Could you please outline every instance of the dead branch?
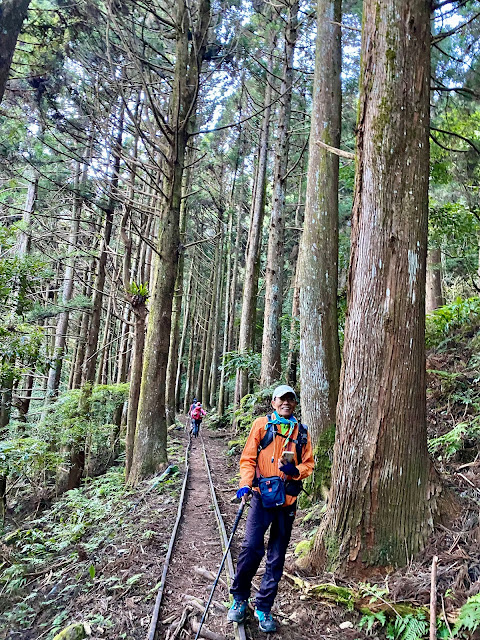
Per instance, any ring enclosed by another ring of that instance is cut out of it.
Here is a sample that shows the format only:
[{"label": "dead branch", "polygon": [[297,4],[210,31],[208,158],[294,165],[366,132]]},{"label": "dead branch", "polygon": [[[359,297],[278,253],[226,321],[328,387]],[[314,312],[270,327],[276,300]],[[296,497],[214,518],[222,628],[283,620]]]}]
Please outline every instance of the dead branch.
[{"label": "dead branch", "polygon": [[315,144],[338,156],[351,160],[355,160],[355,153],[345,151],[331,146],[327,144],[320,140],[316,140]]}]

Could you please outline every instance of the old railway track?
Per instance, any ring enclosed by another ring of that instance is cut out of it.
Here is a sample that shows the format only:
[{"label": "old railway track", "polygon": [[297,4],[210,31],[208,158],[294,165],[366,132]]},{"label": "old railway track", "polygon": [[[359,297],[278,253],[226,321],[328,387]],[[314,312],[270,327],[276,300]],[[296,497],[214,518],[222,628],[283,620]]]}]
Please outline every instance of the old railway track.
[{"label": "old railway track", "polygon": [[[184,478],[179,500],[176,520],[172,532],[148,633],[147,640],[174,640],[194,637],[220,563],[228,542],[228,536],[217,499],[204,440],[201,435],[196,440],[190,437],[186,448]],[[200,638],[220,639],[234,637],[238,640],[246,640],[244,625],[226,625],[226,608],[223,603],[228,600],[228,589],[234,577],[234,568],[232,558],[228,552],[222,577],[218,585],[213,601],[201,632]]]}]

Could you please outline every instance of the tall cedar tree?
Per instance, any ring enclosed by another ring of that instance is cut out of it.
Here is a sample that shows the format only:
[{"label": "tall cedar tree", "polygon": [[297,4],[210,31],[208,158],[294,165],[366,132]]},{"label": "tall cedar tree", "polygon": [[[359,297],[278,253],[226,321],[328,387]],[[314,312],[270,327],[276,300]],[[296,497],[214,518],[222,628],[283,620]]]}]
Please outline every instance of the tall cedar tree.
[{"label": "tall cedar tree", "polygon": [[317,567],[326,565],[345,574],[362,573],[367,566],[403,565],[425,545],[440,507],[438,499],[441,487],[432,470],[427,452],[425,362],[425,291],[429,158],[430,15],[428,0],[364,0],[356,181],[353,213],[348,312],[338,408],[331,495],[324,526],[318,534],[308,560]]},{"label": "tall cedar tree", "polygon": [[[322,433],[334,425],[340,370],[340,354],[338,338],[337,307],[338,263],[338,187],[339,165],[338,156],[319,146],[319,141],[336,148],[340,145],[341,109],[341,33],[339,24],[341,20],[341,0],[320,0],[317,9],[317,31],[315,68],[304,225],[299,258],[300,318],[300,369],[302,396],[302,418],[310,428],[313,445],[317,446]],[[321,488],[322,478],[313,484],[317,490]],[[317,457],[323,453],[317,450]]]},{"label": "tall cedar tree", "polygon": [[192,11],[183,0],[177,0],[175,20],[176,32],[176,53],[175,68],[169,107],[168,159],[165,189],[166,197],[160,210],[159,231],[149,315],[133,457],[128,482],[133,485],[146,476],[155,472],[167,463],[167,428],[165,410],[166,375],[170,337],[172,305],[178,264],[180,244],[180,213],[185,156],[190,132],[190,124],[195,116],[201,68],[207,42],[207,34],[210,21],[210,0],[198,0],[195,24],[191,20]]}]

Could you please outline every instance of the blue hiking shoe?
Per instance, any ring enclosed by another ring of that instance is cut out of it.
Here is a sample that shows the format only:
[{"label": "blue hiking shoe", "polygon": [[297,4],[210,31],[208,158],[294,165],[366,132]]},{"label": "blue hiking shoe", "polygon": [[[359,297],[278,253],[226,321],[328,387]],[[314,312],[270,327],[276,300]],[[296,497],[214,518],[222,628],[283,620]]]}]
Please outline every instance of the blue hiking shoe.
[{"label": "blue hiking shoe", "polygon": [[255,607],[254,616],[258,620],[259,624],[259,629],[266,633],[270,633],[275,632],[277,627],[273,617],[270,612],[264,612],[256,608]]},{"label": "blue hiking shoe", "polygon": [[238,601],[234,599],[233,604],[229,610],[227,616],[227,620],[230,622],[242,623],[244,620],[247,607],[247,601]]}]

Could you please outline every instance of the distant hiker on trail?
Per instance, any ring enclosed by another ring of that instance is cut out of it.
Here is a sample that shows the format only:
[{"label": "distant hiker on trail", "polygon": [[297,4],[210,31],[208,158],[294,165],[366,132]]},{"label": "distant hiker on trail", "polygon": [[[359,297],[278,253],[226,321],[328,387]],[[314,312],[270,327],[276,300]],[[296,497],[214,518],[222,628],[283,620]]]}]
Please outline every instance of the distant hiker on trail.
[{"label": "distant hiker on trail", "polygon": [[227,617],[230,622],[242,622],[245,616],[252,582],[264,554],[264,536],[270,525],[270,531],[265,572],[255,600],[255,616],[258,620],[260,630],[268,633],[276,631],[276,624],[270,612],[278,589],[278,584],[282,575],[286,552],[296,512],[296,499],[301,490],[303,480],[313,472],[314,460],[310,437],[305,426],[301,425],[293,415],[297,402],[296,392],[289,386],[281,385],[274,390],[271,403],[274,412],[270,415],[258,418],[254,421],[240,460],[240,482],[236,497],[244,501],[253,498],[246,524],[245,536],[238,559],[236,575],[231,590],[234,600]]},{"label": "distant hiker on trail", "polygon": [[192,423],[192,433],[194,437],[198,437],[199,432],[201,423],[203,418],[206,414],[206,411],[202,407],[201,402],[196,402],[196,404],[191,411]]},{"label": "distant hiker on trail", "polygon": [[192,403],[190,407],[187,415],[190,417],[191,417],[192,412],[195,407],[197,403],[197,399],[195,398],[194,398]]}]

